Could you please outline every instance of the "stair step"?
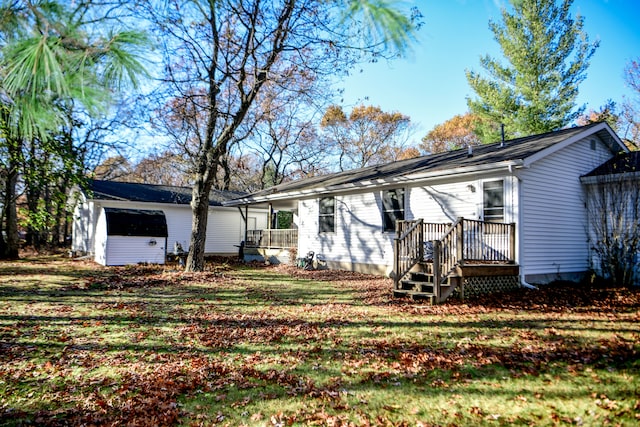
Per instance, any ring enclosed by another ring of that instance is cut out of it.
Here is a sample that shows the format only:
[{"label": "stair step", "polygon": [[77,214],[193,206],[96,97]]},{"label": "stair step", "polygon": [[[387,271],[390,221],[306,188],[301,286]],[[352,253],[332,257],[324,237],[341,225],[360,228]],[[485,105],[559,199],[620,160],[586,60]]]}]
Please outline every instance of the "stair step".
[{"label": "stair step", "polygon": [[406,296],[411,298],[415,300],[429,300],[430,304],[434,305],[435,301],[435,297],[432,293],[424,292],[418,292],[410,290],[394,290],[394,297],[402,297]]},{"label": "stair step", "polygon": [[433,274],[433,263],[431,262],[420,262],[418,263],[421,267],[422,271],[428,274]]},{"label": "stair step", "polygon": [[402,280],[401,283],[402,290],[413,291],[425,293],[433,293],[433,283],[421,281],[409,280]]},{"label": "stair step", "polygon": [[426,272],[411,272],[410,275],[410,280],[414,281],[418,281],[425,282],[433,283],[434,277],[434,275]]}]

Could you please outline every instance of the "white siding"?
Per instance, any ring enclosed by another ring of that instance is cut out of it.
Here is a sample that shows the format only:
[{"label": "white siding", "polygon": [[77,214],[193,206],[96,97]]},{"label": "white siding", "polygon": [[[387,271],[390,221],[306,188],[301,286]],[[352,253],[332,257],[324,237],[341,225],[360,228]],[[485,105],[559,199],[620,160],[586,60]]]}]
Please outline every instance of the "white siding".
[{"label": "white siding", "polygon": [[[240,212],[237,208],[214,207],[209,209],[207,225],[207,237],[204,250],[208,254],[232,254],[237,253],[239,244],[244,238],[244,221]],[[175,242],[179,242],[185,251],[189,250],[192,220],[192,212],[188,206],[180,207],[173,207],[159,206],[153,209],[160,209],[164,211],[167,218],[168,234],[168,252],[174,252]],[[254,218],[258,228],[266,228],[267,214],[265,210],[249,210],[249,217]]]},{"label": "white siding", "polygon": [[161,209],[165,214],[167,225],[168,236],[167,241],[167,253],[174,253],[176,242],[181,244],[184,251],[188,251],[189,249],[191,226],[191,210],[189,206],[176,206],[158,205],[152,209]]},{"label": "white siding", "polygon": [[104,265],[106,265],[107,261],[107,239],[108,241],[106,222],[106,216],[104,210],[100,209],[99,213],[97,215],[94,238],[94,258],[97,263]]},{"label": "white siding", "polygon": [[108,237],[106,245],[106,255],[104,265],[110,266],[143,263],[165,264],[165,237],[123,236],[112,235]]},{"label": "white siding", "polygon": [[590,141],[593,137],[579,141],[532,164],[530,168],[519,173],[521,184],[520,192],[521,252],[522,273],[526,275],[552,275],[562,273],[583,272],[588,269],[588,250],[586,228],[585,194],[579,178],[610,158],[612,154],[603,143],[597,142],[595,151],[591,149]]},{"label": "white siding", "polygon": [[[406,219],[413,219],[423,218],[426,222],[441,223],[454,223],[458,217],[464,217],[468,219],[478,219],[478,211],[482,201],[482,191],[477,180],[466,180],[457,182],[452,182],[412,188],[409,194],[409,201]],[[470,190],[470,185],[475,191]]]},{"label": "white siding", "polygon": [[92,219],[92,212],[89,207],[89,203],[79,201],[74,208],[73,214],[72,231],[72,251],[86,254],[87,253],[93,252],[93,232],[95,223]]},{"label": "white siding", "polygon": [[209,210],[207,229],[207,236],[205,250],[206,253],[219,254],[227,254],[238,253],[238,248],[234,245],[238,245],[242,239],[243,241],[244,223],[240,214],[236,207],[235,208]]},{"label": "white siding", "polygon": [[313,251],[317,254],[319,259],[324,259],[328,261],[382,265],[391,265],[393,250],[392,243],[394,234],[382,232],[381,196],[380,192],[336,196],[336,212],[335,233],[318,233],[318,199],[309,199],[300,201],[298,209],[299,239],[299,246],[298,253],[302,256],[309,251]]},{"label": "white siding", "polygon": [[[336,196],[336,229],[334,233],[318,233],[318,220],[319,211],[317,198],[301,200],[298,205],[299,253],[301,257],[309,251],[314,251],[322,259],[335,262],[372,264],[391,268],[393,263],[393,241],[395,233],[382,232],[381,190],[365,193]],[[500,175],[491,177],[468,179],[456,182],[451,180],[438,184],[408,188],[405,194],[405,219],[423,218],[426,222],[451,223],[459,217],[470,219],[479,219],[482,211],[482,178],[503,179],[505,183],[505,216],[509,222],[514,221],[513,217],[515,210],[513,206],[514,194],[513,177]]]}]

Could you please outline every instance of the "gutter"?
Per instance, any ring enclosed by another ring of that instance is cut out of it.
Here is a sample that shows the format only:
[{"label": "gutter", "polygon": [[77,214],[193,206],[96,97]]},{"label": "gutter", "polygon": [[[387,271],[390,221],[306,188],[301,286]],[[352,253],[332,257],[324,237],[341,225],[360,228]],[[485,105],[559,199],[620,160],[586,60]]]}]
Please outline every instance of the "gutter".
[{"label": "gutter", "polygon": [[436,171],[426,172],[387,179],[382,179],[374,181],[361,181],[357,183],[342,184],[324,187],[315,187],[303,190],[293,192],[275,193],[268,195],[254,198],[250,197],[223,202],[223,206],[237,206],[241,205],[291,199],[308,196],[327,194],[343,193],[355,190],[365,190],[391,186],[393,185],[411,183],[422,183],[437,179],[448,178],[446,177],[457,176],[463,177],[481,172],[487,172],[493,170],[499,170],[506,167],[511,174],[514,167],[519,168],[525,164],[522,160],[513,160],[493,164],[459,168],[442,171]]}]

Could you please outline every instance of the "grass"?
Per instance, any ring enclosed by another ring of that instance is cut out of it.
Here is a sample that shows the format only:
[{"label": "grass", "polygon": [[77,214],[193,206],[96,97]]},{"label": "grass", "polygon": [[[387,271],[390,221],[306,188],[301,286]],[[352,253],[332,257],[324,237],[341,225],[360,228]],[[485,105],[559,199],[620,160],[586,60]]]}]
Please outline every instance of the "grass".
[{"label": "grass", "polygon": [[390,280],[344,272],[310,272],[288,268],[214,265],[205,273],[186,274],[167,267],[147,266],[103,268],[91,263],[52,257],[0,263],[0,425],[364,425],[398,426],[463,425],[637,425],[640,421],[639,292],[634,290],[561,286],[538,291],[525,291],[464,302],[454,301],[435,307],[390,297]]}]

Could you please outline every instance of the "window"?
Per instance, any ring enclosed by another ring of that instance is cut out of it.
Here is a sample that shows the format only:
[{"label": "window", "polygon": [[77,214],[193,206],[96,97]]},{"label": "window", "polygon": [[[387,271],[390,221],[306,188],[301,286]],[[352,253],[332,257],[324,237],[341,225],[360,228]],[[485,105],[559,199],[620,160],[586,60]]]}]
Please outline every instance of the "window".
[{"label": "window", "polygon": [[404,189],[394,189],[392,190],[383,191],[382,196],[383,224],[383,230],[386,232],[391,232],[395,231],[395,224],[397,220],[404,220],[404,207],[405,203],[404,196]]},{"label": "window", "polygon": [[483,182],[483,215],[484,221],[491,222],[504,222],[504,185],[502,180],[498,181]]},{"label": "window", "polygon": [[335,232],[335,197],[324,197],[319,199],[319,232]]}]

